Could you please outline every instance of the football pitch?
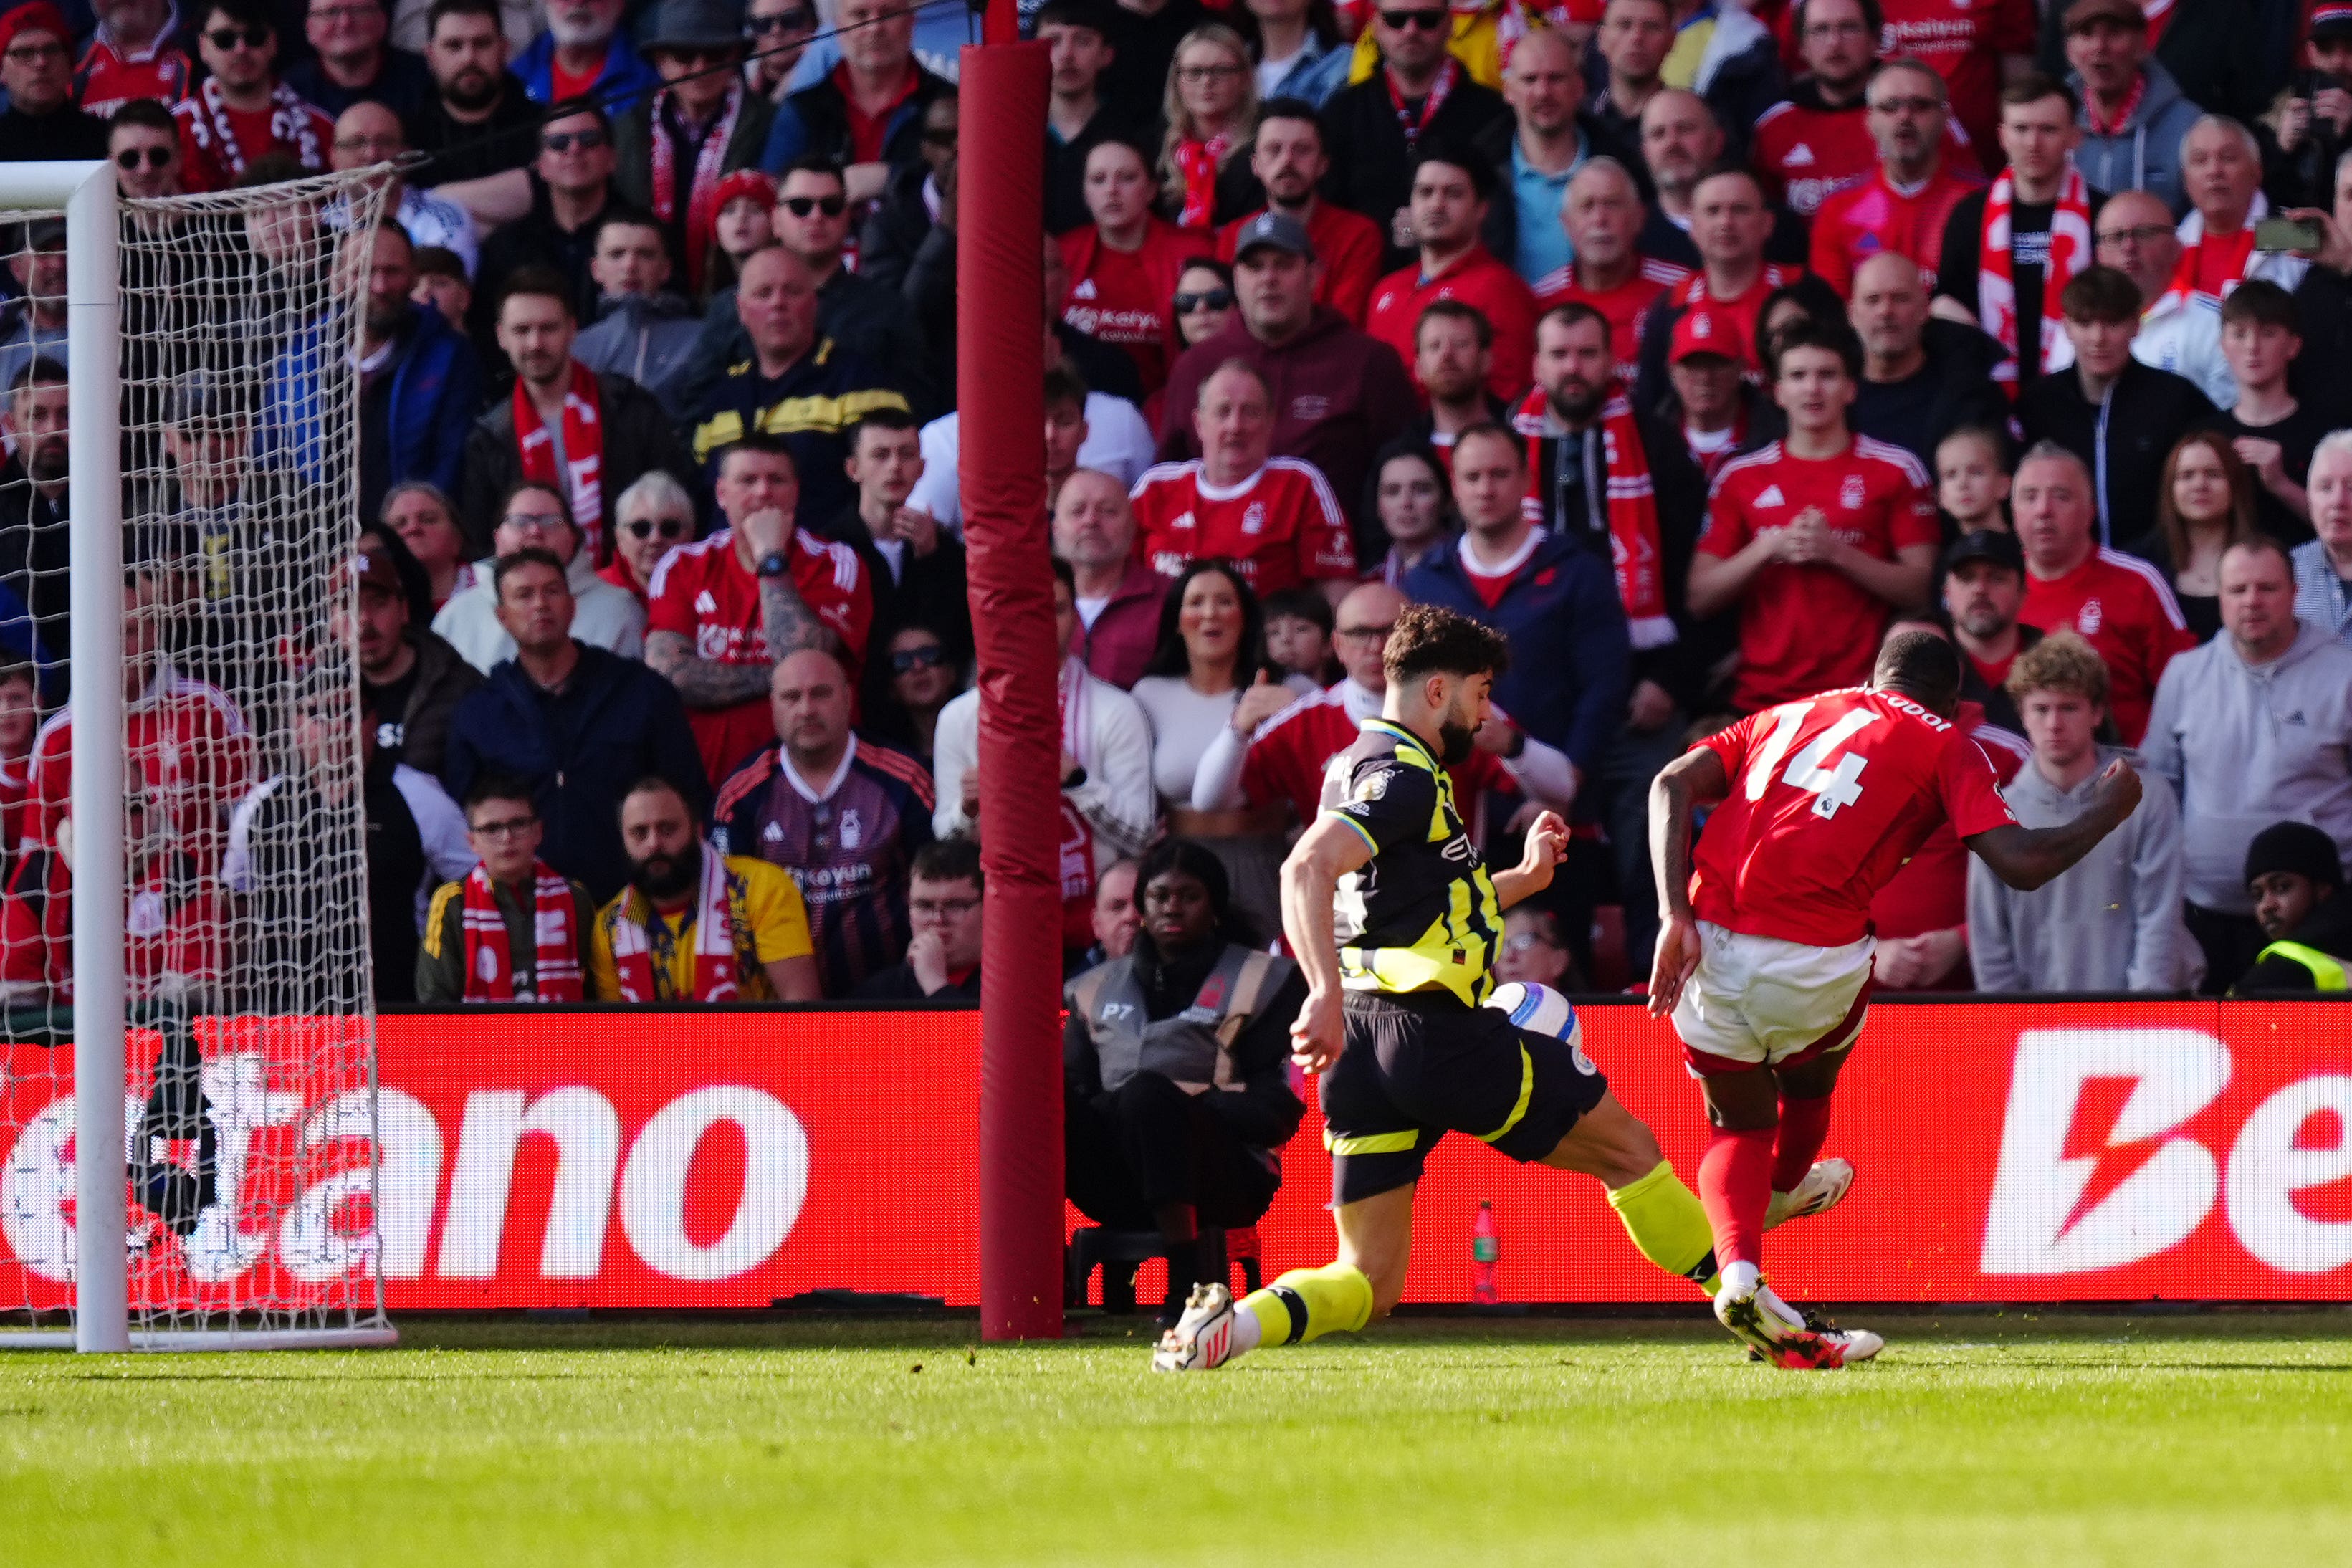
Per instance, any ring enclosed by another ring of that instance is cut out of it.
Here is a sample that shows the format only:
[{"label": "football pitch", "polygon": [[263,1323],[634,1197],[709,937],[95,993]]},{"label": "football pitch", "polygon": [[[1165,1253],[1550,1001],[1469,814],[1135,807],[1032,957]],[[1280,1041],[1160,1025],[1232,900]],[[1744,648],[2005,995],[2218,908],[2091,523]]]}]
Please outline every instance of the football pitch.
[{"label": "football pitch", "polygon": [[2008,1315],[1879,1318],[1891,1347],[1878,1365],[1822,1375],[1750,1366],[1711,1323],[1411,1320],[1189,1378],[1147,1376],[1143,1321],[1103,1321],[1051,1347],[981,1346],[975,1322],[408,1324],[396,1352],[100,1358],[26,1352],[0,1356],[0,1560],[23,1564],[895,1564],[1014,1563],[1652,1564],[1727,1560],[1801,1564],[2334,1563],[2352,1558],[2352,1314],[2094,1318]]}]

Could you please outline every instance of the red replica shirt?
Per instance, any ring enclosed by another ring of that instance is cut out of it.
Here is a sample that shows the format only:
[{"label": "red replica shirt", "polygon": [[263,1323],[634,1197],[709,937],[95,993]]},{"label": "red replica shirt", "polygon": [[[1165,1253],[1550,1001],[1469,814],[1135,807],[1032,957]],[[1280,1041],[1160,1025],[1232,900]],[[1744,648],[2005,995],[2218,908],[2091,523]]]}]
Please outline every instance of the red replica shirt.
[{"label": "red replica shirt", "polygon": [[1605,291],[1589,289],[1577,279],[1575,266],[1559,269],[1538,280],[1533,290],[1538,318],[1559,304],[1573,302],[1587,305],[1602,314],[1609,323],[1611,349],[1615,373],[1624,384],[1632,387],[1637,375],[1642,337],[1649,312],[1675,288],[1687,284],[1693,276],[1689,268],[1644,257],[1629,280]]},{"label": "red replica shirt", "polygon": [[1351,533],[1328,482],[1315,466],[1297,458],[1276,457],[1247,479],[1227,489],[1210,483],[1200,459],[1154,466],[1143,474],[1130,496],[1137,526],[1136,552],[1158,574],[1173,579],[1196,557],[1226,555],[1237,563],[1252,588],[1261,595],[1315,579],[1353,580],[1357,575]]},{"label": "red replica shirt", "polygon": [[[730,530],[722,530],[705,540],[676,547],[664,557],[649,584],[648,633],[668,631],[688,637],[697,657],[719,665],[764,667],[773,662],[764,634],[758,577],[735,556]],[[799,529],[786,548],[791,582],[811,611],[836,634],[845,650],[854,685],[873,619],[871,592],[853,550]],[[709,778],[724,781],[751,754],[775,741],[769,701],[764,695],[724,709],[688,709]]]},{"label": "red replica shirt", "polygon": [[1730,317],[1738,323],[1740,342],[1746,351],[1745,366],[1753,381],[1762,369],[1756,354],[1757,327],[1765,301],[1774,290],[1802,277],[1803,269],[1767,262],[1762,267],[1756,280],[1738,297],[1724,300],[1710,293],[1704,272],[1691,274],[1687,280],[1671,289],[1669,299],[1673,307],[1685,307],[1704,302],[1713,304],[1718,311]]},{"label": "red replica shirt", "polygon": [[2171,658],[2197,643],[2168,585],[2154,565],[2125,552],[2102,548],[2073,571],[2054,579],[2039,579],[2029,569],[2020,621],[2047,633],[2064,628],[2078,632],[2105,659],[2110,675],[2110,705],[2118,732],[2126,744],[2137,746],[2143,738],[2158,679]]},{"label": "red replica shirt", "polygon": [[[1869,907],[1874,933],[1882,938],[1906,938],[1966,925],[1967,851],[1948,822],[1938,825],[1875,897]],[[1980,705],[1964,701],[1958,716],[1958,726],[1981,746],[2000,783],[2005,785],[2030,758],[2030,747],[2023,736],[1987,722]],[[1970,976],[1962,965],[1948,976],[1930,977],[1932,989],[1966,989]]]},{"label": "red replica shirt", "polygon": [[1064,319],[1078,330],[1122,349],[1134,361],[1147,395],[1164,385],[1171,359],[1172,300],[1184,259],[1208,251],[1207,237],[1153,218],[1148,227],[1143,244],[1135,252],[1121,252],[1103,243],[1093,226],[1072,230],[1058,241],[1070,284],[1060,310]]},{"label": "red replica shirt", "polygon": [[2033,56],[2039,46],[2039,18],[2034,0],[1883,0],[1884,27],[1880,58],[1913,58],[1931,66],[1946,80],[1953,118],[1986,160],[2000,162],[1997,138],[2002,55]]},{"label": "red replica shirt", "polygon": [[[211,882],[201,882],[183,895],[168,884],[160,863],[142,876],[134,869],[125,907],[124,959],[126,990],[132,998],[149,995],[165,974],[209,983],[217,979],[225,921]],[[45,987],[58,1003],[72,1000],[72,882],[63,857],[53,850],[26,856],[0,904],[0,983]]]},{"label": "red replica shirt", "polygon": [[[305,158],[305,143],[293,135],[279,137],[278,111],[273,107],[255,111],[227,110],[225,114],[246,167],[273,151],[292,155],[312,173],[325,173],[327,154],[334,141],[333,119],[316,108],[304,103],[299,112],[308,123],[312,157]],[[190,194],[232,190],[240,173],[228,150],[211,140],[209,130],[200,123],[201,104],[192,96],[173,105],[183,158],[183,184]]]},{"label": "red replica shirt", "polygon": [[1726,801],[1713,811],[1695,847],[1690,894],[1696,917],[1732,931],[1822,947],[1848,945],[1868,934],[1871,900],[1939,825],[1948,823],[1959,840],[2013,822],[1984,750],[1960,728],[1894,692],[1853,688],[1765,710],[1700,742],[1721,757],[1730,785]]},{"label": "red replica shirt", "polygon": [[1414,337],[1422,310],[1439,300],[1456,300],[1479,310],[1493,328],[1494,340],[1487,389],[1507,403],[1521,395],[1531,383],[1535,322],[1538,314],[1533,292],[1516,272],[1480,245],[1435,278],[1425,278],[1415,265],[1391,273],[1374,288],[1365,331],[1395,349],[1408,368],[1416,365]]},{"label": "red replica shirt", "polygon": [[171,106],[186,95],[193,77],[190,57],[182,50],[159,42],[136,58],[126,57],[106,39],[102,25],[76,68],[76,99],[84,111],[100,119],[110,119],[113,112],[132,99],[153,99]]},{"label": "red replica shirt", "polygon": [[[1385,249],[1381,230],[1367,217],[1319,198],[1310,206],[1307,227],[1317,258],[1316,302],[1331,306],[1360,328],[1364,321]],[[1225,262],[1233,262],[1239,231],[1266,209],[1262,207],[1220,230],[1216,255]]]},{"label": "red replica shirt", "polygon": [[[1360,722],[1348,711],[1343,683],[1303,699],[1267,720],[1252,738],[1244,756],[1242,784],[1253,807],[1287,801],[1302,823],[1313,823],[1319,810],[1325,774],[1331,761],[1353,744],[1360,731]],[[1487,790],[1517,794],[1517,783],[1490,752],[1475,749],[1464,763],[1448,768],[1455,797],[1466,814]]]},{"label": "red replica shirt", "polygon": [[[1941,535],[1930,481],[1916,458],[1901,448],[1857,435],[1845,452],[1826,459],[1794,458],[1779,441],[1725,464],[1711,489],[1707,518],[1697,549],[1717,558],[1731,558],[1765,530],[1788,526],[1807,510],[1819,510],[1839,539],[1883,560],[1893,560],[1905,546],[1937,545]],[[1740,604],[1740,663],[1734,691],[1735,707],[1749,710],[1867,680],[1890,607],[1831,566],[1773,563],[1753,578]]]},{"label": "red replica shirt", "polygon": [[[124,714],[127,752],[150,796],[160,795],[184,844],[220,834],[228,807],[253,782],[253,743],[244,718],[233,700],[215,686],[166,671]],[[52,715],[37,731],[28,768],[30,795],[23,812],[20,847],[27,851],[52,844],[57,825],[68,815],[70,800],[71,705]]]},{"label": "red replica shirt", "polygon": [[1975,169],[1955,170],[1948,156],[1917,190],[1906,194],[1887,183],[1882,171],[1874,171],[1863,184],[1827,198],[1813,218],[1810,268],[1845,298],[1852,297],[1854,272],[1863,262],[1885,250],[1904,254],[1921,267],[1932,289],[1947,218],[1961,198],[1984,186],[1985,179]]}]

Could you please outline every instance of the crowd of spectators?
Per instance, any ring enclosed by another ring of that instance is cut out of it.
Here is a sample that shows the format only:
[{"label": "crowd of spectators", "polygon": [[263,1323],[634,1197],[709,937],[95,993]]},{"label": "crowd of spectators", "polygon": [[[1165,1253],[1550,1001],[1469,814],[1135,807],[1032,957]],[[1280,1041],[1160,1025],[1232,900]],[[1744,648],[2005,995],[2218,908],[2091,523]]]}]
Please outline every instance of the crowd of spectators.
[{"label": "crowd of spectators", "polygon": [[[1045,168],[1045,455],[1063,725],[1055,837],[1074,976],[1068,1064],[1090,1214],[1247,1223],[1297,1111],[1258,1017],[1223,1048],[1162,1031],[1203,984],[1278,1001],[1296,976],[1244,962],[1279,929],[1275,872],[1336,753],[1382,700],[1381,644],[1405,603],[1443,603],[1507,634],[1513,662],[1453,784],[1493,854],[1543,808],[1574,825],[1569,874],[1510,921],[1500,962],[1511,978],[1612,986],[1645,974],[1657,921],[1643,827],[1649,779],[1694,738],[1741,713],[1862,681],[1892,626],[1932,626],[1967,656],[1962,710],[2025,822],[2064,820],[2108,757],[2138,756],[2149,781],[2137,817],[2064,878],[2020,895],[1931,839],[1874,910],[1882,988],[2154,992],[2344,988],[2352,941],[2352,5],[2341,0],[1042,0],[1023,22],[1052,52]],[[388,165],[383,217],[336,241],[363,277],[352,609],[331,628],[357,651],[377,995],[434,1004],[976,996],[982,875],[955,384],[961,5],[866,0],[31,0],[0,9],[0,159],[111,158],[127,195],[159,197]],[[0,996],[66,994],[66,363],[62,225],[13,231],[0,299],[0,797],[12,875],[0,910]],[[288,757],[261,756],[203,634],[128,639],[129,805],[173,826],[132,863],[133,985],[161,994],[215,983],[215,908],[300,847],[304,805],[350,771],[325,721],[297,715]],[[230,540],[249,515],[308,516],[321,458],[302,433],[331,329],[316,322],[269,346],[268,394],[244,404],[192,377],[160,398],[161,475],[133,521],[158,540]],[[196,624],[244,569],[228,548],[194,584],[131,558],[131,602]],[[267,237],[223,230],[223,277],[267,278]],[[1150,1053],[1170,1058],[1237,1093],[1169,1100]],[[1174,1118],[1199,1146],[1192,1176],[1140,1156]]]}]

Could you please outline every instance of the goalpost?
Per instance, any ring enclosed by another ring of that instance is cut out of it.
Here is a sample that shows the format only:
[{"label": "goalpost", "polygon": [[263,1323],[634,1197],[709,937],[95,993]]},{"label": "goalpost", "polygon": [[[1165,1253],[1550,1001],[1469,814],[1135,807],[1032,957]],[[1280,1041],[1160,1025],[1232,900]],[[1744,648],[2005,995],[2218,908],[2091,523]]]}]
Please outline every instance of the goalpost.
[{"label": "goalpost", "polygon": [[68,327],[64,438],[54,431],[58,390],[36,373],[0,391],[20,476],[0,530],[24,529],[26,563],[0,605],[0,693],[29,640],[70,627],[67,648],[42,644],[41,725],[21,769],[0,954],[0,1347],[70,1345],[83,1352],[391,1344],[377,1261],[379,1173],[363,770],[350,564],[358,521],[359,330],[382,186],[363,172],[158,202],[118,199],[110,162],[0,164],[0,219],[29,251],[63,210]]}]

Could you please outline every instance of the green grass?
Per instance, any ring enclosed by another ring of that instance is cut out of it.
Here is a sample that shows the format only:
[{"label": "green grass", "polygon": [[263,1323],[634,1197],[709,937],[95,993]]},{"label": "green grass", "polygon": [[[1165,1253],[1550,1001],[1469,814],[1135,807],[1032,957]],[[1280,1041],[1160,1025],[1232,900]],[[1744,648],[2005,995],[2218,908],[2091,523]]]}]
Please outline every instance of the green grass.
[{"label": "green grass", "polygon": [[1123,1323],[1046,1348],[979,1347],[972,1323],[539,1326],[419,1323],[396,1352],[89,1358],[28,1353],[0,1357],[0,1563],[299,1564],[908,1563],[1645,1564],[1718,1561],[1827,1565],[2251,1563],[2287,1568],[2352,1561],[2352,1317],[2315,1315],[2136,1320],[2011,1316],[1885,1320],[1893,1347],[1879,1365],[1835,1374],[1781,1374],[1745,1363],[1711,1324],[1401,1321],[1363,1337],[1257,1355],[1213,1377],[1151,1378]]}]

